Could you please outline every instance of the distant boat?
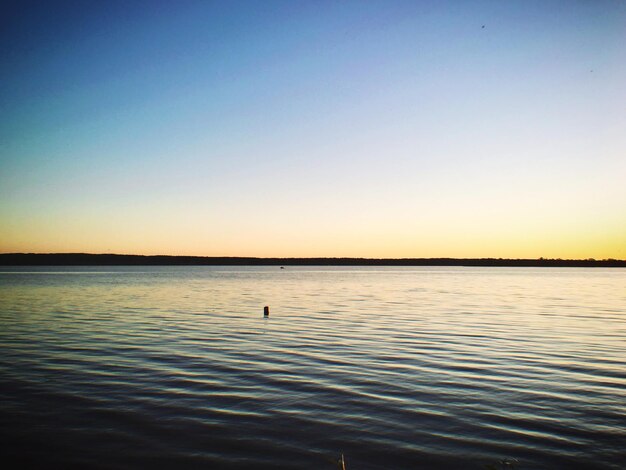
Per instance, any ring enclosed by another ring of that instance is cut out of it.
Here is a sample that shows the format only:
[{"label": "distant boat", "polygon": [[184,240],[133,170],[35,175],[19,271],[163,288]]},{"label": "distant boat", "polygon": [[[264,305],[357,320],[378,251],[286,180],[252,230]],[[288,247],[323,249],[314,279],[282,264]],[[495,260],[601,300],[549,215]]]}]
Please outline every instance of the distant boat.
[{"label": "distant boat", "polygon": [[285,269],[284,266],[281,266],[280,269]]}]

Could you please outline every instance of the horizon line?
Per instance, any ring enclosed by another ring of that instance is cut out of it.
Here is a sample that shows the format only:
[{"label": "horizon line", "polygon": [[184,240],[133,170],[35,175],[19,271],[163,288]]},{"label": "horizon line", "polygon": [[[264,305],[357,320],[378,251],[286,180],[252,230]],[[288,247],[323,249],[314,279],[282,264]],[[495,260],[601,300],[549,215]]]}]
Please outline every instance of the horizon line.
[{"label": "horizon line", "polygon": [[208,256],[186,255],[152,255],[67,252],[63,253],[0,253],[0,265],[144,265],[310,265],[338,266],[342,265],[363,266],[369,265],[388,266],[467,266],[572,267],[626,267],[626,260],[612,258],[598,259],[593,258],[579,259],[545,258],[497,258],[493,257],[471,258],[438,257],[402,258],[338,257],[267,257],[245,256]]}]

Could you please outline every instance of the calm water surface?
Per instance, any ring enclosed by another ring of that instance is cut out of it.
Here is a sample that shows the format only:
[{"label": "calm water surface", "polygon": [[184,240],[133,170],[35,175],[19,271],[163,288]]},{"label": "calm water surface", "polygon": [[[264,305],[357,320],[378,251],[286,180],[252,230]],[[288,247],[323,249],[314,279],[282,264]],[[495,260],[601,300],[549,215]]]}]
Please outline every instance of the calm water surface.
[{"label": "calm water surface", "polygon": [[[337,458],[344,453],[348,469],[481,469],[506,457],[519,460],[518,469],[626,469],[626,269],[426,268],[161,267],[1,268],[0,278],[0,436],[3,458],[18,457],[21,467],[98,468],[336,469]],[[271,306],[271,318],[263,319],[263,305]]]}]

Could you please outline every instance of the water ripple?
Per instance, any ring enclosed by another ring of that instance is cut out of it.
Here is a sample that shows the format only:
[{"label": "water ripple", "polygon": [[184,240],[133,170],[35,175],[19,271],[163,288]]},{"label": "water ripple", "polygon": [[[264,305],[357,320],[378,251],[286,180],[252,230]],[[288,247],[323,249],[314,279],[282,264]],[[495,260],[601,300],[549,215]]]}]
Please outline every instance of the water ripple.
[{"label": "water ripple", "polygon": [[[291,469],[335,469],[338,456],[344,452],[350,469],[441,468],[482,469],[504,457],[519,459],[521,468],[623,468],[626,434],[626,271],[605,269],[297,268],[282,271],[272,268],[144,267],[140,268],[4,269],[0,276],[0,434],[7,457],[20,458],[25,467]],[[271,318],[262,318],[262,305],[271,305]]]}]

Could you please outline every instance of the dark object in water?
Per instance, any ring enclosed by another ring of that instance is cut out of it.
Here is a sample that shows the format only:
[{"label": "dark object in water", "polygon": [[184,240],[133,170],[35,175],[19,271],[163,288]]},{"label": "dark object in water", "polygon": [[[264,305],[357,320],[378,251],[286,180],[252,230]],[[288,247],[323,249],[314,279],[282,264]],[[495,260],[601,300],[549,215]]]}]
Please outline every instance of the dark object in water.
[{"label": "dark object in water", "polygon": [[264,309],[264,315],[265,317],[269,316],[269,306],[265,306]]},{"label": "dark object in water", "polygon": [[281,266],[280,269],[285,269],[284,266]]}]

